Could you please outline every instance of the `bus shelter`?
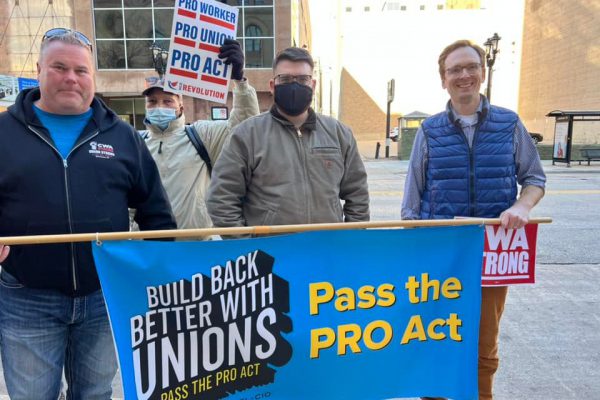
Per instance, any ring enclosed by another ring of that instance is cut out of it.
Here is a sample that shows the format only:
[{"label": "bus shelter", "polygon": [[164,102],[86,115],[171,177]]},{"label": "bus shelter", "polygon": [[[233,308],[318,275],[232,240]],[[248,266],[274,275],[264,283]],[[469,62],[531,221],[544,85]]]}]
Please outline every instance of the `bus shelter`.
[{"label": "bus shelter", "polygon": [[[558,163],[566,163],[569,167],[572,161],[578,162],[587,161],[589,166],[592,160],[600,160],[600,111],[568,111],[557,110],[549,112],[546,116],[555,118],[555,123],[552,164]],[[586,139],[574,144],[573,137],[576,123],[581,125],[586,122],[587,128],[583,133]]]}]

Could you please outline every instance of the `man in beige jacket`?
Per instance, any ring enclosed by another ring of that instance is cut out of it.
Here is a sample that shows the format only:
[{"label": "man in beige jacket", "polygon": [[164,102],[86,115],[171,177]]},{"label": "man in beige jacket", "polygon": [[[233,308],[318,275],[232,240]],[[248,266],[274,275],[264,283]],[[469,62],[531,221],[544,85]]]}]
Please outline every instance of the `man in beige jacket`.
[{"label": "man in beige jacket", "polygon": [[234,131],[215,168],[207,199],[207,208],[215,226],[222,227],[350,222],[370,221],[367,175],[351,130],[335,119],[318,114],[310,107],[316,82],[313,78],[314,60],[305,49],[293,47],[280,52],[273,62],[273,77],[269,83],[274,102],[272,109],[240,124]]},{"label": "man in beige jacket", "polygon": [[[205,204],[205,194],[210,182],[210,169],[202,158],[186,133],[184,109],[181,95],[163,91],[163,81],[158,80],[143,91],[146,104],[146,117],[144,121],[148,131],[140,131],[158,167],[162,181],[168,195],[179,229],[207,228],[212,226]],[[227,40],[221,49],[220,58],[224,59],[224,64],[230,64],[232,68],[233,94],[233,107],[228,121],[215,121],[201,120],[193,122],[191,126],[197,133],[205,148],[213,166],[233,128],[244,120],[259,113],[256,91],[243,76],[244,59],[242,50],[236,41]]]}]

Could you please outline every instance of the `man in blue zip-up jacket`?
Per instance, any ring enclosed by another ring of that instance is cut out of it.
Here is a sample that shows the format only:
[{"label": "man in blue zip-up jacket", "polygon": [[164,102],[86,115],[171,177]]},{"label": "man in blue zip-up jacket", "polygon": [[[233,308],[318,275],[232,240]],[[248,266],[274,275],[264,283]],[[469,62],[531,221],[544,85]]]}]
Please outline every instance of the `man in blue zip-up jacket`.
[{"label": "man in blue zip-up jacket", "polygon": [[[449,93],[450,99],[446,110],[425,120],[416,135],[405,184],[402,211],[402,219],[449,219],[459,216],[467,217],[500,218],[503,227],[515,229],[523,227],[528,221],[530,211],[544,195],[546,180],[537,151],[533,142],[516,113],[506,109],[490,105],[486,98],[478,93],[485,76],[485,51],[467,40],[460,40],[446,47],[440,55],[438,62],[442,85]],[[480,400],[492,400],[493,377],[498,367],[498,339],[499,325],[507,293],[507,287],[483,287],[482,294],[479,345],[478,380]],[[518,183],[522,188],[517,199]]]},{"label": "man in blue zip-up jacket", "polygon": [[[5,236],[121,231],[129,230],[128,207],[137,209],[135,219],[141,229],[175,229],[176,225],[155,164],[141,137],[100,100],[94,97],[94,70],[90,41],[81,33],[57,27],[47,32],[42,40],[38,68],[39,88],[22,91],[13,106],[0,115],[0,148],[3,152],[0,162],[0,237]],[[68,385],[67,399],[110,399],[112,382],[117,366],[108,318],[89,243],[68,243],[43,245],[12,245],[8,256],[6,248],[0,248],[0,258],[4,257],[0,279],[0,328],[2,361],[7,389],[11,399],[56,399],[59,395],[63,366]]]}]

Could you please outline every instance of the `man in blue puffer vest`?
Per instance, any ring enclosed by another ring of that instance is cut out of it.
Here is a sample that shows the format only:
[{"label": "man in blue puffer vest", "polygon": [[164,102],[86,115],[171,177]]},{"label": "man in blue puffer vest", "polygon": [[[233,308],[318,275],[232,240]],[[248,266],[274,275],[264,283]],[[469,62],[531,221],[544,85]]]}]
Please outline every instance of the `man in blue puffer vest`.
[{"label": "man in blue puffer vest", "polygon": [[[441,53],[438,60],[442,86],[451,95],[446,110],[425,120],[416,135],[405,184],[402,211],[402,219],[449,219],[460,216],[467,217],[500,218],[503,227],[515,229],[523,227],[528,221],[530,211],[544,195],[546,180],[536,148],[526,129],[515,112],[506,109],[490,105],[486,97],[479,94],[480,87],[485,78],[485,53],[483,49],[467,40],[459,40],[448,46]],[[507,293],[507,287],[483,287],[482,294],[479,346],[478,378],[480,400],[492,400],[493,375],[498,367],[498,343],[499,322],[502,314]],[[519,196],[517,184],[522,187]]]}]

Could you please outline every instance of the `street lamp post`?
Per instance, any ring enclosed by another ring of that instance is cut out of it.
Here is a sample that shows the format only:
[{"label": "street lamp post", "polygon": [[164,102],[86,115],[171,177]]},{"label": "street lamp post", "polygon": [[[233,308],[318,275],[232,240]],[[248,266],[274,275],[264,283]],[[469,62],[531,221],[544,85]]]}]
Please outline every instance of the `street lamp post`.
[{"label": "street lamp post", "polygon": [[148,48],[152,51],[153,61],[153,65],[160,78],[162,79],[166,71],[168,54],[169,52],[163,48],[155,42]]},{"label": "street lamp post", "polygon": [[498,45],[500,38],[496,32],[492,37],[488,38],[484,44],[486,53],[486,62],[488,70],[487,81],[487,85],[486,96],[489,102],[491,100],[492,76],[493,72],[493,66],[496,60],[497,53],[499,52]]},{"label": "street lamp post", "polygon": [[387,88],[387,99],[386,122],[386,138],[385,157],[389,159],[389,153],[391,142],[390,134],[391,104],[393,102],[395,94],[395,80],[391,79],[388,83]]}]

